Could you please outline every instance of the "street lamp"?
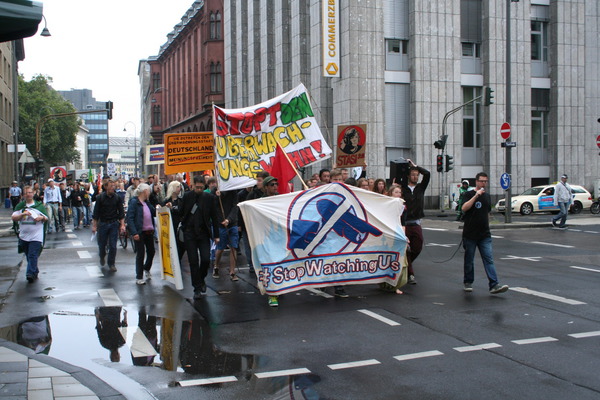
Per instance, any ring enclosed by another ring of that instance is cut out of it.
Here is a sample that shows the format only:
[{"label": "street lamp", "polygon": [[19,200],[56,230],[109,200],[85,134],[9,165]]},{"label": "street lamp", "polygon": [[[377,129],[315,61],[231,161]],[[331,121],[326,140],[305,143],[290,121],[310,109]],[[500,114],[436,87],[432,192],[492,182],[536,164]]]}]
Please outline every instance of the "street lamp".
[{"label": "street lamp", "polygon": [[40,36],[47,37],[51,36],[51,35],[47,27],[47,23],[46,19],[44,15],[42,15],[42,16],[44,20],[44,27],[41,33],[40,32]]},{"label": "street lamp", "polygon": [[[134,176],[138,178],[138,160],[137,139],[137,129],[135,123],[131,121],[127,121],[124,125],[123,132],[127,132],[126,128],[124,127],[128,124],[132,124],[134,127],[134,137],[133,135],[134,141],[135,163],[134,170]],[[128,139],[126,139],[126,142],[128,142]]]}]

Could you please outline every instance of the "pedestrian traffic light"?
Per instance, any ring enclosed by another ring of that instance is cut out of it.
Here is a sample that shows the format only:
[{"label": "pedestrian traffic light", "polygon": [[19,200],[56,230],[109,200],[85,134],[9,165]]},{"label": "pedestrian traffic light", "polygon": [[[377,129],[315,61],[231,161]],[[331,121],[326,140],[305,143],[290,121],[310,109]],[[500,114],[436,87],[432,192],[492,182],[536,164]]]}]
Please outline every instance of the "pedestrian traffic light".
[{"label": "pedestrian traffic light", "polygon": [[449,135],[442,135],[441,138],[434,142],[434,147],[437,149],[443,150],[445,147],[448,136]]},{"label": "pedestrian traffic light", "polygon": [[437,168],[437,172],[443,172],[443,155],[437,155],[436,164]]},{"label": "pedestrian traffic light", "polygon": [[484,89],[484,106],[488,106],[492,104],[494,104],[493,98],[495,97],[493,96],[494,90],[487,86],[485,86]]},{"label": "pedestrian traffic light", "polygon": [[445,172],[448,172],[454,168],[454,163],[453,158],[455,157],[448,155],[446,155],[445,158]]},{"label": "pedestrian traffic light", "polygon": [[112,120],[112,118],[113,102],[111,101],[107,101],[109,102],[105,102],[105,106],[107,114],[107,118],[108,120]]}]

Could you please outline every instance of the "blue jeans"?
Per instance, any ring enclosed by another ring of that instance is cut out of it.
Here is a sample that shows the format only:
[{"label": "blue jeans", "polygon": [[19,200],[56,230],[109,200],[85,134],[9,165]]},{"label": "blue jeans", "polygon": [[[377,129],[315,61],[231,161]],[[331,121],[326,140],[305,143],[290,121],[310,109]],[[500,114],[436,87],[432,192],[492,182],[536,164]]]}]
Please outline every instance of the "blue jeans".
[{"label": "blue jeans", "polygon": [[99,250],[99,254],[100,258],[106,257],[106,248],[108,243],[108,257],[107,262],[109,266],[115,265],[116,255],[116,248],[120,225],[120,221],[116,221],[108,223],[98,223],[97,228],[97,238]]},{"label": "blue jeans", "polygon": [[54,228],[58,233],[60,221],[59,212],[59,207],[57,203],[46,203],[45,205],[47,209],[48,215],[48,232],[52,232],[53,230]]},{"label": "blue jeans", "polygon": [[32,241],[30,242],[19,239],[21,246],[22,247],[27,260],[27,264],[26,275],[28,277],[30,276],[36,278],[39,272],[38,267],[38,258],[42,247],[42,243],[37,241]]},{"label": "blue jeans", "polygon": [[84,204],[83,208],[84,216],[83,221],[83,225],[85,226],[89,226],[91,223],[91,217],[90,206],[85,206]]},{"label": "blue jeans", "polygon": [[478,248],[483,262],[486,274],[488,278],[490,289],[498,283],[492,252],[492,241],[491,237],[486,237],[486,238],[478,240],[463,238],[463,246],[465,250],[464,261],[464,283],[473,283],[474,279],[474,265],[475,249]]},{"label": "blue jeans", "polygon": [[559,214],[558,214],[552,219],[554,223],[560,219],[560,223],[559,226],[564,228],[567,219],[569,204],[568,202],[558,202],[558,203],[560,210]]},{"label": "blue jeans", "polygon": [[[76,206],[72,207],[73,215],[73,224],[75,228],[78,228],[79,226],[81,217],[84,213],[83,207],[74,207]],[[85,225],[85,220],[84,223]]]}]

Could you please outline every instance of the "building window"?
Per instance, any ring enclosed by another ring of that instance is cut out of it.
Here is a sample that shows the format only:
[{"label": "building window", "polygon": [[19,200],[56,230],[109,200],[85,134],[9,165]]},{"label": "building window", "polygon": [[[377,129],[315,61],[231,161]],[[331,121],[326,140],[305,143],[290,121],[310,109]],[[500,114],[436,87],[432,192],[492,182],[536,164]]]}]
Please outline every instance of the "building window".
[{"label": "building window", "polygon": [[531,125],[531,161],[532,165],[545,165],[549,164],[548,145],[549,135],[548,128],[550,105],[550,90],[546,89],[532,89]]},{"label": "building window", "polygon": [[152,125],[155,126],[160,126],[161,124],[161,109],[160,105],[155,105],[154,107],[153,105],[152,121]]},{"label": "building window", "polygon": [[153,73],[152,77],[153,91],[154,91],[158,90],[161,86],[160,77],[160,73]]},{"label": "building window", "polygon": [[481,58],[481,45],[478,43],[473,43],[463,42],[462,45],[462,57],[477,58]]},{"label": "building window", "polygon": [[[463,108],[463,157],[462,161],[463,165],[472,165],[481,164],[482,157],[481,150],[482,146],[481,117],[481,99],[468,105]],[[463,104],[481,95],[482,91],[481,87],[463,87]]]},{"label": "building window", "polygon": [[535,61],[540,61],[547,62],[548,56],[548,43],[547,22],[543,21],[531,21],[531,59]]},{"label": "building window", "polygon": [[221,14],[217,10],[216,14],[211,12],[210,17],[210,39],[221,39]]},{"label": "building window", "polygon": [[386,70],[391,71],[408,71],[408,41],[399,39],[386,39]]},{"label": "building window", "polygon": [[211,63],[210,68],[210,85],[211,93],[221,93],[222,89],[222,79],[221,66],[220,62],[215,63]]},{"label": "building window", "polygon": [[482,22],[483,18],[482,9],[482,0],[461,0],[461,6],[460,10],[461,14],[461,38],[462,48],[461,71],[464,74],[482,74],[481,56],[482,30]]}]

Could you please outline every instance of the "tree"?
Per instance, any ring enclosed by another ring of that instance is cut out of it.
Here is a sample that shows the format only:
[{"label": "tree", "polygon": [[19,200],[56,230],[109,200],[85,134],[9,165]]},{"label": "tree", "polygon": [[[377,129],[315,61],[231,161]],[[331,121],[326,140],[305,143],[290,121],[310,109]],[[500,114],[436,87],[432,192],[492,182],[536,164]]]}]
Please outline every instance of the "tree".
[{"label": "tree", "polygon": [[[19,76],[19,85],[18,89],[19,101],[19,137],[33,154],[36,148],[36,125],[40,119],[47,115],[52,114],[75,112],[76,110],[70,102],[62,98],[59,93],[50,86],[52,78],[41,75],[36,75],[28,82],[24,80],[23,76]],[[47,165],[51,166],[80,161],[81,155],[75,148],[76,144],[76,136],[79,129],[79,124],[77,115],[47,120],[40,129],[40,152]]]}]

